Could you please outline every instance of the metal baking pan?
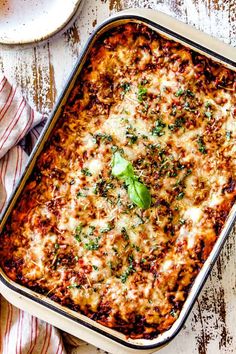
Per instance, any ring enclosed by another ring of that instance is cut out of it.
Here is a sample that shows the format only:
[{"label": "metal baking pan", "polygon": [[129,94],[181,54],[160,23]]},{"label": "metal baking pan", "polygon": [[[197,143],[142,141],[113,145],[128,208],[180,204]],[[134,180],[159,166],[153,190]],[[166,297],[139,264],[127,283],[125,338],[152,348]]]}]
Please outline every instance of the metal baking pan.
[{"label": "metal baking pan", "polygon": [[[110,352],[127,353],[137,352],[150,353],[166,345],[178,334],[193,306],[197,297],[203,286],[228,236],[236,218],[236,209],[235,204],[228,217],[224,227],[212,251],[194,282],[179,317],[169,330],[161,334],[156,338],[151,340],[139,339],[128,339],[122,334],[99,324],[85,316],[63,307],[42,295],[36,293],[16,283],[8,278],[0,268],[0,291],[8,300],[16,306],[27,311],[36,316],[92,344]],[[183,23],[179,22],[168,16],[152,10],[136,9],[121,12],[110,18],[98,26],[88,41],[61,95],[51,116],[48,120],[43,132],[31,155],[23,175],[0,217],[0,231],[2,230],[26,182],[32,171],[37,158],[42,150],[58,118],[72,88],[95,41],[108,30],[117,26],[131,21],[142,23],[167,37],[183,44],[223,64],[232,70],[236,70],[236,49],[229,46]]]}]

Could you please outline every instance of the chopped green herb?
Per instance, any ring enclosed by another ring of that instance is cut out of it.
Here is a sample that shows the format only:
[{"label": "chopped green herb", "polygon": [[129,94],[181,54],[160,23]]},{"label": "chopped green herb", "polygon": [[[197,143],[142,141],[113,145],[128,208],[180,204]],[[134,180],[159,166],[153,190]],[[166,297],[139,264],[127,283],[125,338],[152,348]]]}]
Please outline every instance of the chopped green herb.
[{"label": "chopped green herb", "polygon": [[150,298],[148,301],[151,305],[153,302]]},{"label": "chopped green herb", "polygon": [[207,101],[205,104],[205,107],[208,108],[211,106],[211,103]]},{"label": "chopped green herb", "polygon": [[129,90],[130,92],[130,87],[131,87],[130,83],[126,82],[125,82],[121,84],[121,87],[123,91],[122,92],[123,97]]},{"label": "chopped green herb", "polygon": [[130,264],[132,264],[134,260],[134,256],[132,254],[128,256],[128,260]]},{"label": "chopped green herb", "polygon": [[89,228],[88,235],[91,236],[93,235],[95,228],[95,226],[89,226]]},{"label": "chopped green herb", "polygon": [[89,170],[88,168],[84,168],[81,170],[82,174],[84,174],[86,176],[92,176],[92,174]]},{"label": "chopped green herb", "polygon": [[93,137],[96,143],[100,142],[101,141],[112,142],[113,139],[111,135],[107,134],[99,133],[95,133],[97,134],[93,134]]},{"label": "chopped green herb", "polygon": [[207,111],[206,110],[205,115],[208,119],[211,119],[212,115],[213,114],[209,111]]},{"label": "chopped green herb", "polygon": [[111,224],[108,224],[107,227],[106,227],[100,230],[102,231],[99,232],[104,233],[108,232],[114,228]]},{"label": "chopped green herb", "polygon": [[71,289],[75,288],[80,289],[81,287],[81,285],[77,284],[73,284],[66,287],[69,289]]},{"label": "chopped green herb", "polygon": [[200,136],[199,136],[197,141],[198,145],[198,150],[203,154],[207,154],[207,150],[202,137]]},{"label": "chopped green herb", "polygon": [[175,104],[174,106],[173,104],[172,109],[170,114],[173,116],[175,116],[177,112],[177,108]]},{"label": "chopped green herb", "polygon": [[75,230],[76,234],[80,234],[82,230],[83,225],[81,224],[79,225],[75,228]]},{"label": "chopped green herb", "polygon": [[81,242],[81,237],[78,235],[76,235],[74,236],[77,241],[80,242]]},{"label": "chopped green herb", "polygon": [[144,258],[142,258],[141,261],[141,263],[146,263],[146,259]]},{"label": "chopped green herb", "polygon": [[138,137],[135,133],[134,131],[136,130],[135,128],[134,130],[132,126],[128,126],[126,132],[126,136],[129,140],[130,143],[133,144],[137,142],[138,138]]},{"label": "chopped green herb", "polygon": [[126,137],[128,137],[130,141],[131,144],[133,144],[137,142],[138,138],[138,136],[133,134],[126,134]]},{"label": "chopped green herb", "polygon": [[179,89],[178,90],[175,94],[176,97],[178,97],[184,94],[184,90],[181,88]]},{"label": "chopped green herb", "polygon": [[186,221],[187,220],[181,219],[179,219],[179,223],[180,225],[184,225]]},{"label": "chopped green herb", "polygon": [[189,176],[192,172],[192,169],[188,169],[185,175],[185,177]]},{"label": "chopped green herb", "polygon": [[163,131],[166,126],[166,124],[161,121],[163,120],[158,119],[155,124],[155,126],[152,130],[152,135],[157,136],[161,136],[165,134],[165,132]]},{"label": "chopped green herb", "polygon": [[137,213],[134,214],[138,217],[139,220],[137,225],[136,226],[140,225],[145,223],[144,219]]},{"label": "chopped green herb", "polygon": [[187,89],[185,92],[186,95],[190,97],[194,97],[195,96],[193,92],[191,90]]},{"label": "chopped green herb", "polygon": [[76,255],[74,258],[75,261],[78,261],[79,257]]},{"label": "chopped green herb", "polygon": [[170,312],[170,314],[171,316],[176,318],[177,316],[177,314],[175,310],[173,308]]},{"label": "chopped green herb", "polygon": [[145,98],[146,98],[147,92],[147,88],[144,87],[140,85],[138,89],[138,92],[137,97],[139,102],[142,103]]},{"label": "chopped green herb", "polygon": [[93,269],[97,271],[99,269],[96,265],[92,265]]},{"label": "chopped green herb", "polygon": [[99,239],[98,237],[93,240],[89,240],[87,244],[86,242],[84,245],[84,248],[88,250],[98,250],[99,246]]},{"label": "chopped green herb", "polygon": [[129,237],[127,231],[125,227],[122,227],[121,232],[125,240],[128,241],[129,239]]},{"label": "chopped green herb", "polygon": [[176,199],[179,200],[183,199],[183,198],[185,194],[184,192],[180,192],[177,196]]},{"label": "chopped green herb", "polygon": [[170,124],[168,125],[168,129],[170,129],[172,131],[182,127],[185,124],[186,120],[184,117],[178,117],[175,121],[175,123],[174,124]]},{"label": "chopped green herb", "polygon": [[134,271],[132,263],[131,265],[129,265],[127,269],[120,277],[122,283],[125,283],[127,280],[129,275],[133,273]]},{"label": "chopped green herb", "polygon": [[184,107],[184,109],[191,112],[195,112],[197,110],[195,108],[191,108],[190,105],[190,103],[189,102],[185,102]]},{"label": "chopped green herb", "polygon": [[58,243],[55,243],[54,247],[55,249],[59,249],[59,247],[60,247]]},{"label": "chopped green herb", "polygon": [[231,136],[232,132],[230,131],[226,131],[226,140],[228,140],[228,142],[231,138]]},{"label": "chopped green herb", "polygon": [[185,165],[181,164],[178,160],[177,167],[177,168],[181,170],[185,168]]},{"label": "chopped green herb", "polygon": [[140,251],[140,247],[134,244],[132,244],[132,248],[134,248],[138,253]]},{"label": "chopped green herb", "polygon": [[141,85],[146,85],[148,82],[148,80],[144,78],[143,80],[142,78]]},{"label": "chopped green herb", "polygon": [[73,185],[75,182],[75,180],[73,179],[68,183],[71,185]]},{"label": "chopped green herb", "polygon": [[77,198],[81,197],[85,197],[88,196],[84,193],[80,191],[79,191],[76,196],[77,196]]},{"label": "chopped green herb", "polygon": [[107,263],[110,269],[112,270],[113,269],[113,265],[111,261],[107,261],[109,262]]},{"label": "chopped green herb", "polygon": [[78,225],[75,229],[75,236],[74,236],[77,241],[80,242],[81,242],[81,238],[80,235],[81,237],[82,227],[83,227],[81,223],[80,225]]}]

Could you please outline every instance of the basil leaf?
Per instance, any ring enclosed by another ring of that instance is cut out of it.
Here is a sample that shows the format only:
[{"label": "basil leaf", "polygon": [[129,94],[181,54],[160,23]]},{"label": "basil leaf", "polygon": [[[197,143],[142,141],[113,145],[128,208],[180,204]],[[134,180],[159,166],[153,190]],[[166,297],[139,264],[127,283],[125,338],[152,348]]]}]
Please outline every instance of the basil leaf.
[{"label": "basil leaf", "polygon": [[145,185],[138,181],[134,179],[129,181],[130,182],[128,186],[128,193],[129,197],[132,201],[135,204],[141,208],[146,209],[150,207],[151,203],[151,196],[149,191]]},{"label": "basil leaf", "polygon": [[132,164],[121,156],[119,152],[117,152],[113,155],[112,166],[112,174],[120,179],[125,179],[134,177],[134,173],[133,169]]},{"label": "basil leaf", "polygon": [[137,177],[135,176],[132,164],[121,156],[119,152],[117,152],[113,155],[112,166],[112,174],[119,179],[123,179],[128,187],[128,193],[129,197],[132,201],[135,204],[141,208],[146,209],[150,207],[151,201],[151,196],[149,191],[145,185],[138,181]]}]

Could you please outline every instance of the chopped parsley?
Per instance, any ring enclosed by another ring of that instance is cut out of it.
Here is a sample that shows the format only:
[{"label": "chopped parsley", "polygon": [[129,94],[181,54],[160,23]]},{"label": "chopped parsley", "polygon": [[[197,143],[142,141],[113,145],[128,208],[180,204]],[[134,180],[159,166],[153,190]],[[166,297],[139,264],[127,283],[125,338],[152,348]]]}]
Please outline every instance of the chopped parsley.
[{"label": "chopped parsley", "polygon": [[96,265],[92,265],[93,269],[97,271],[99,269]]},{"label": "chopped parsley", "polygon": [[110,224],[108,224],[107,227],[104,228],[100,230],[101,233],[105,233],[108,232],[114,228],[115,227]]},{"label": "chopped parsley", "polygon": [[74,237],[75,237],[76,241],[81,242],[81,240],[80,236],[76,234]]},{"label": "chopped parsley", "polygon": [[186,95],[190,97],[194,97],[195,96],[193,92],[191,90],[187,89],[185,92]]},{"label": "chopped parsley", "polygon": [[184,192],[180,192],[177,196],[176,199],[179,200],[183,199],[183,198],[185,194]]},{"label": "chopped parsley", "polygon": [[177,314],[175,310],[173,308],[170,312],[170,315],[175,318],[177,317]]},{"label": "chopped parsley", "polygon": [[93,251],[91,250],[98,250],[99,248],[99,237],[98,237],[93,240],[89,240],[88,243],[85,243],[84,246],[85,249]]},{"label": "chopped parsley", "polygon": [[129,239],[129,237],[127,231],[125,227],[122,227],[121,232],[125,240],[128,241]]},{"label": "chopped parsley", "polygon": [[89,170],[88,168],[85,168],[81,169],[82,174],[86,176],[92,176],[92,174]]},{"label": "chopped parsley", "polygon": [[163,120],[159,119],[158,119],[155,124],[155,126],[152,130],[152,135],[157,136],[161,136],[165,134],[165,132],[163,131],[166,126],[166,124],[161,121]]},{"label": "chopped parsley", "polygon": [[77,284],[72,284],[66,287],[69,289],[71,289],[75,288],[80,289],[81,287],[81,285]]},{"label": "chopped parsley", "polygon": [[177,112],[177,108],[176,105],[173,105],[172,108],[170,115],[175,116]]},{"label": "chopped parsley", "polygon": [[182,127],[185,124],[186,120],[184,117],[179,117],[175,120],[174,124],[169,124],[168,127],[169,130],[173,131],[177,129]]},{"label": "chopped parsley", "polygon": [[122,96],[124,96],[129,90],[130,92],[130,87],[131,87],[130,83],[126,82],[125,82],[121,84],[122,92]]},{"label": "chopped parsley", "polygon": [[147,93],[147,88],[146,88],[141,85],[140,85],[138,89],[137,97],[139,102],[142,103],[143,101],[146,97]]},{"label": "chopped parsley", "polygon": [[80,238],[82,231],[82,224],[80,224],[80,225],[76,227],[75,232],[75,236],[74,236],[77,241],[80,242],[81,242],[81,236]]},{"label": "chopped parsley", "polygon": [[212,105],[211,104],[208,100],[205,104],[205,107],[208,108]]},{"label": "chopped parsley", "polygon": [[103,133],[95,133],[97,134],[93,134],[93,138],[96,143],[98,143],[102,141],[103,142],[112,142],[113,139],[111,135]]},{"label": "chopped parsley", "polygon": [[203,154],[207,154],[207,150],[204,142],[202,137],[200,136],[199,136],[197,141],[198,145],[198,150]]},{"label": "chopped parsley", "polygon": [[208,119],[211,119],[212,115],[213,114],[209,111],[207,111],[206,110],[205,115]]},{"label": "chopped parsley", "polygon": [[189,89],[185,90],[181,88],[175,93],[176,98],[177,97],[179,97],[183,95],[184,94],[186,95],[184,96],[193,97],[195,96],[193,92],[190,90]]},{"label": "chopped parsley", "polygon": [[228,140],[228,142],[231,138],[231,136],[232,132],[230,131],[226,131],[226,140]]},{"label": "chopped parsley", "polygon": [[89,226],[89,228],[88,235],[91,236],[94,234],[95,226]]},{"label": "chopped parsley", "polygon": [[178,90],[175,94],[176,97],[178,97],[184,94],[184,90],[181,88],[179,89]]},{"label": "chopped parsley", "polygon": [[194,112],[197,110],[195,108],[191,108],[190,105],[190,103],[189,102],[185,102],[184,105],[184,107],[183,108],[187,111]]},{"label": "chopped parsley", "polygon": [[77,198],[81,197],[85,197],[88,196],[84,193],[80,191],[79,191],[76,196]]},{"label": "chopped parsley", "polygon": [[140,247],[134,244],[132,244],[132,248],[133,248],[138,252],[140,252]]},{"label": "chopped parsley", "polygon": [[130,140],[128,141],[132,144],[136,143],[138,139],[138,137],[135,133],[135,129],[136,130],[135,128],[134,130],[132,126],[128,126],[126,130],[126,138]]},{"label": "chopped parsley", "polygon": [[134,271],[133,265],[131,263],[126,270],[120,277],[122,283],[125,283],[127,280],[129,275],[133,273]]}]

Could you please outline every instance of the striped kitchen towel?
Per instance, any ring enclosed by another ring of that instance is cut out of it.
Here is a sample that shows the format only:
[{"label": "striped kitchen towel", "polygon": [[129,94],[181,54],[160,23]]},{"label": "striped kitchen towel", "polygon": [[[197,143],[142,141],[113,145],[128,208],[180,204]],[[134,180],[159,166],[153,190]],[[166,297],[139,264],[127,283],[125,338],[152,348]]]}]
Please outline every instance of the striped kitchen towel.
[{"label": "striped kitchen towel", "polygon": [[[2,210],[24,168],[30,153],[42,129],[44,117],[32,109],[21,95],[19,89],[12,87],[4,76],[0,80],[0,211]],[[0,354],[64,354],[66,353],[60,332],[52,326],[20,310],[13,306],[0,295]]]},{"label": "striped kitchen towel", "polygon": [[[45,117],[32,109],[23,97],[18,89],[11,86],[5,77],[0,77],[0,212],[2,211],[7,200],[16,186],[16,183],[23,171],[29,156],[35,144],[44,125]],[[0,354],[83,354],[85,353],[90,354],[97,353],[96,348],[71,335],[61,331],[29,314],[16,308],[8,302],[0,295]]]}]

